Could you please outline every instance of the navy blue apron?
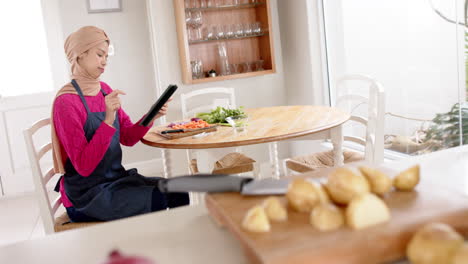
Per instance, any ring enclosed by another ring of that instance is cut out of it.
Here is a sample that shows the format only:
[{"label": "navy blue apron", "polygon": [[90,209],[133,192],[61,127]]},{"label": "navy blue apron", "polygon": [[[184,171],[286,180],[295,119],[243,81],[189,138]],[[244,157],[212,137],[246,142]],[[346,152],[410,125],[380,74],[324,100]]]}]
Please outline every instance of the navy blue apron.
[{"label": "navy blue apron", "polygon": [[[136,169],[125,170],[121,163],[122,157],[122,152],[120,144],[120,126],[118,117],[116,117],[113,125],[116,130],[108,149],[104,156],[90,176],[84,177],[77,172],[69,158],[65,165],[64,185],[66,194],[73,205],[76,212],[86,215],[93,219],[106,221],[147,213],[152,211],[152,198],[158,178],[145,177],[138,174]],[[91,112],[80,88],[76,81],[72,80],[73,85],[81,99],[87,112],[87,119],[84,125],[84,130],[87,141],[91,140],[95,132],[100,126],[105,118],[105,112]],[[165,195],[159,193],[159,199],[164,199]],[[108,95],[101,89],[104,96]],[[166,203],[166,201],[160,201]]]}]

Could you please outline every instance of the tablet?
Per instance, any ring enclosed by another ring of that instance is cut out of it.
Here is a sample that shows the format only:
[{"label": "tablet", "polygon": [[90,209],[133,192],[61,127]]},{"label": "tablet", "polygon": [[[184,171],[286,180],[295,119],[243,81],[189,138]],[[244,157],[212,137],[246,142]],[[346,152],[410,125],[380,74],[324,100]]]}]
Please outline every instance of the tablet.
[{"label": "tablet", "polygon": [[164,105],[171,97],[177,89],[177,85],[169,85],[163,93],[158,99],[152,106],[140,123],[140,125],[144,126],[148,126],[148,125],[160,110]]}]

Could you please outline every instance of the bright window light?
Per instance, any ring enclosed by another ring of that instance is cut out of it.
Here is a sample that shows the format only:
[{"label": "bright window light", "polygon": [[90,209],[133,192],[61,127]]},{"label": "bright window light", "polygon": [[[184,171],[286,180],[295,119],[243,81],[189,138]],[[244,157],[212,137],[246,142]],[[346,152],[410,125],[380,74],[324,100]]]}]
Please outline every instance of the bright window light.
[{"label": "bright window light", "polygon": [[48,51],[44,24],[41,6],[41,1],[2,1],[2,6],[0,9],[0,31],[2,35],[2,41],[0,41],[1,58],[0,59],[0,68],[1,76],[0,95],[4,97],[24,95],[50,91],[54,90],[49,56]]}]

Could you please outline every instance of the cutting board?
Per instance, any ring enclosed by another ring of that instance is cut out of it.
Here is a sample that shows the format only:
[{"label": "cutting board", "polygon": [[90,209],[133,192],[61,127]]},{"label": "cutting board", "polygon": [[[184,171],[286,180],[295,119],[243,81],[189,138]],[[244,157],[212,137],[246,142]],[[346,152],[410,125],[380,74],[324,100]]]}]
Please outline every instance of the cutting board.
[{"label": "cutting board", "polygon": [[162,134],[161,132],[168,129],[160,130],[159,129],[156,133],[161,136],[168,139],[173,139],[186,137],[195,135],[206,132],[212,132],[217,131],[217,125],[213,125],[208,127],[195,129],[190,129],[190,131],[181,132]]},{"label": "cutting board", "polygon": [[[427,182],[422,181],[413,192],[392,192],[384,198],[391,211],[391,218],[389,222],[361,230],[353,230],[347,227],[332,232],[321,232],[313,228],[309,223],[309,215],[295,212],[288,208],[289,220],[283,223],[272,223],[272,232],[260,234],[244,231],[241,227],[242,220],[248,209],[261,203],[266,197],[252,196],[243,196],[237,193],[206,194],[206,205],[212,217],[222,226],[227,228],[241,243],[247,256],[252,263],[281,264],[315,263],[320,264],[370,264],[391,262],[404,258],[406,246],[414,232],[425,223],[436,221],[440,221],[451,225],[464,235],[468,235],[468,198],[463,195]],[[312,174],[306,174],[302,177],[316,176]],[[284,200],[285,196],[277,196]]]}]

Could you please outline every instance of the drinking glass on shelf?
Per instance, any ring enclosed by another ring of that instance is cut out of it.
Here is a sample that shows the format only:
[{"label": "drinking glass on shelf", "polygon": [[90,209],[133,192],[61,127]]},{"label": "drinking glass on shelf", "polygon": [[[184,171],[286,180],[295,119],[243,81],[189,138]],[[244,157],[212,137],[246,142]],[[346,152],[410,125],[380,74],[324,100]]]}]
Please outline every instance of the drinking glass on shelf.
[{"label": "drinking glass on shelf", "polygon": [[218,60],[218,64],[220,67],[220,75],[230,75],[231,73],[228,59],[226,43],[224,42],[222,42],[218,44],[218,56],[219,54]]},{"label": "drinking glass on shelf", "polygon": [[251,36],[252,34],[252,28],[251,24],[244,24],[244,32],[245,36]]},{"label": "drinking glass on shelf", "polygon": [[194,40],[193,31],[193,25],[192,12],[188,11],[189,12],[185,12],[185,20],[187,28],[188,39],[191,41],[192,40]]},{"label": "drinking glass on shelf", "polygon": [[207,4],[208,0],[200,0],[200,8],[207,8]]},{"label": "drinking glass on shelf", "polygon": [[191,24],[192,28],[195,30],[194,39],[192,40],[199,40],[202,38],[201,29],[203,22],[202,12],[200,11],[196,11],[192,13],[192,20]]},{"label": "drinking glass on shelf", "polygon": [[235,26],[234,33],[236,37],[240,37],[244,36],[244,28],[242,24],[236,24]]},{"label": "drinking glass on shelf", "polygon": [[215,1],[215,5],[216,7],[220,7],[224,5],[223,0],[212,0]]},{"label": "drinking glass on shelf", "polygon": [[212,25],[209,25],[204,28],[204,39],[211,40],[217,39],[216,38],[216,26]]},{"label": "drinking glass on shelf", "polygon": [[236,5],[235,6],[240,4],[240,0],[232,0],[232,5]]},{"label": "drinking glass on shelf", "polygon": [[224,32],[225,32],[224,34],[226,38],[233,38],[234,36],[234,31],[233,27],[235,27],[231,24],[226,24],[228,25],[224,25]]},{"label": "drinking glass on shelf", "polygon": [[253,22],[252,28],[253,34],[258,35],[262,34],[262,32],[261,23],[259,22],[255,22],[254,24]]},{"label": "drinking glass on shelf", "polygon": [[223,39],[225,38],[225,34],[224,30],[223,25],[217,25],[216,28],[216,38],[219,39]]},{"label": "drinking glass on shelf", "polygon": [[240,72],[240,65],[236,63],[232,63],[234,64],[230,64],[229,68],[230,67],[231,74],[239,74]]},{"label": "drinking glass on shelf", "polygon": [[252,63],[250,62],[244,62],[243,64],[242,62],[243,71],[244,73],[251,72],[252,72]]},{"label": "drinking glass on shelf", "polygon": [[195,79],[199,79],[203,78],[203,68],[202,61],[200,60],[194,60],[192,61],[191,62],[192,78]]},{"label": "drinking glass on shelf", "polygon": [[256,62],[255,60],[256,71],[262,71],[266,69],[263,68],[264,62],[264,60],[257,60]]}]

